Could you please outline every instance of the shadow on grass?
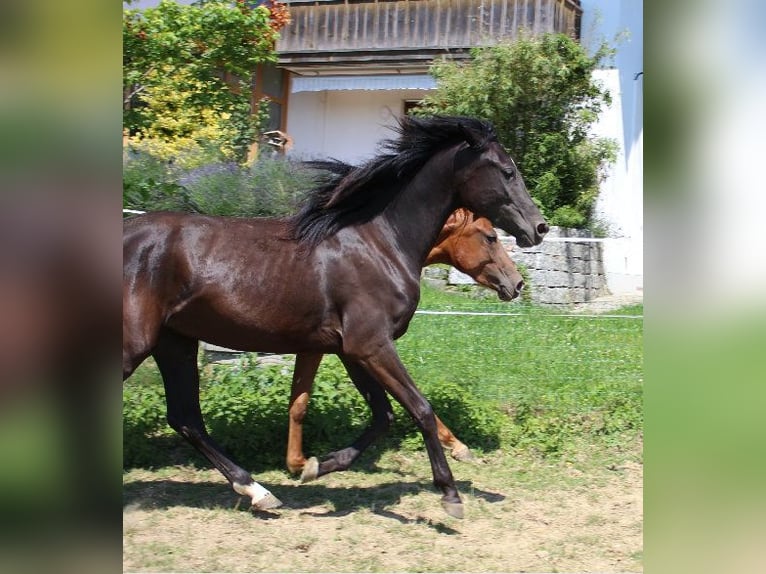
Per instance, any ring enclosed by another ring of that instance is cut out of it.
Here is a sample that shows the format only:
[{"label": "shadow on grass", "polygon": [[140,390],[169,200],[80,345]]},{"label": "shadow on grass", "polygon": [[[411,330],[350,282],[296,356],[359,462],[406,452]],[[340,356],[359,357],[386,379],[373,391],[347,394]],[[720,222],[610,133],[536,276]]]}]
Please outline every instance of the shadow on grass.
[{"label": "shadow on grass", "polygon": [[[269,490],[283,502],[283,508],[267,511],[254,511],[252,515],[263,520],[280,519],[283,511],[298,511],[303,514],[320,518],[334,518],[346,516],[365,509],[379,516],[395,520],[403,524],[425,524],[441,533],[454,534],[459,532],[443,524],[420,517],[413,520],[390,509],[400,503],[404,497],[426,491],[438,494],[429,480],[388,483],[369,486],[354,486],[332,487],[317,483],[286,485],[268,485]],[[233,493],[226,482],[183,482],[175,480],[163,479],[159,480],[137,480],[123,485],[123,503],[125,507],[152,509],[167,509],[175,507],[189,507],[207,509],[230,509],[249,510],[249,500]],[[462,494],[468,493],[492,503],[504,500],[504,495],[473,488],[471,481],[458,481],[456,485]],[[320,511],[317,506],[330,505],[332,510]],[[433,503],[438,504],[436,497]]]},{"label": "shadow on grass", "polygon": [[[190,466],[202,469],[213,468],[210,462],[178,434],[132,439],[130,448],[132,455],[124,454],[123,470],[127,471],[133,468],[138,468],[152,471],[169,466]],[[353,464],[352,468],[354,472],[369,473],[389,472],[404,477],[412,475],[390,464],[379,466],[380,458],[388,451],[400,452],[404,456],[417,457],[425,452],[424,446],[413,449],[402,447],[403,436],[383,436],[365,450]],[[285,459],[286,445],[269,443],[269,448],[254,452],[250,450],[241,451],[236,445],[222,445],[222,452],[244,468],[260,472],[285,470]],[[325,444],[307,446],[305,450],[306,456],[315,456],[320,460],[326,459],[333,451]],[[352,443],[338,441],[335,446],[338,451]],[[470,464],[480,464],[482,450],[474,449],[478,459]],[[466,464],[452,459],[447,454],[449,465]]]}]

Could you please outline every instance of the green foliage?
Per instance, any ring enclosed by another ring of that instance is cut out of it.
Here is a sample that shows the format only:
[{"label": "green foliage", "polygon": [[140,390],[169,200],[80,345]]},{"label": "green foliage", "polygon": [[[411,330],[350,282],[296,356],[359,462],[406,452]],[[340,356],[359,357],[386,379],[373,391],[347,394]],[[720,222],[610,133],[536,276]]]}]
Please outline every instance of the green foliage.
[{"label": "green foliage", "polygon": [[157,7],[123,10],[123,78],[124,106],[123,125],[128,133],[130,146],[167,160],[180,155],[192,166],[200,165],[211,147],[223,158],[244,161],[250,144],[254,141],[259,115],[251,110],[250,76],[258,64],[275,60],[274,46],[279,27],[272,18],[272,10],[263,6],[252,8],[243,2],[207,1],[185,6],[170,0],[162,0]]},{"label": "green foliage", "polygon": [[123,463],[129,466],[156,466],[168,463],[168,452],[164,452],[165,460],[159,460],[156,445],[146,438],[151,437],[154,442],[172,440],[174,433],[166,423],[164,392],[158,370],[151,364],[145,364],[136,371],[123,391]]},{"label": "green foliage", "polygon": [[473,449],[480,451],[488,451],[496,449],[500,446],[499,440],[503,427],[507,422],[506,418],[497,406],[481,398],[469,387],[453,382],[439,381],[435,383],[429,383],[424,391],[435,411],[446,425],[457,433],[459,428],[459,438]]},{"label": "green foliage", "polygon": [[263,156],[250,165],[243,165],[232,162],[213,162],[199,167],[189,168],[167,163],[147,153],[132,153],[125,158],[123,169],[123,205],[127,208],[149,211],[166,209],[229,216],[272,216],[292,213],[303,196],[314,184],[312,174],[296,163],[280,158],[270,158]]},{"label": "green foliage", "polygon": [[123,207],[141,210],[164,210],[181,209],[183,205],[188,204],[185,189],[170,175],[167,163],[151,155],[143,154],[133,154],[132,158],[124,161],[123,172]]},{"label": "green foliage", "polygon": [[524,283],[524,287],[519,298],[521,303],[528,305],[532,303],[532,292],[534,287],[532,281],[529,271],[526,265],[520,263],[516,263],[517,270],[522,277]]},{"label": "green foliage", "polygon": [[562,34],[546,34],[539,37],[522,37],[514,42],[474,49],[469,62],[439,61],[432,66],[431,73],[437,80],[437,90],[426,97],[418,112],[422,114],[449,114],[482,117],[492,121],[502,142],[517,162],[532,195],[551,224],[581,227],[590,225],[600,179],[604,169],[616,158],[616,141],[589,136],[589,130],[604,106],[611,102],[610,94],[591,79],[593,71],[613,53],[604,43],[592,58],[576,41]]}]

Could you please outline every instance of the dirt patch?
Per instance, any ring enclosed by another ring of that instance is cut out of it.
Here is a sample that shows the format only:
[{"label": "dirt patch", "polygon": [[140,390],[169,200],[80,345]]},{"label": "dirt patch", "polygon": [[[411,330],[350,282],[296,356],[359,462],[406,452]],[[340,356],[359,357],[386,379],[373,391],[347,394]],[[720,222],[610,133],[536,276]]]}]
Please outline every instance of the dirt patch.
[{"label": "dirt patch", "polygon": [[587,302],[574,304],[569,307],[570,312],[581,314],[592,314],[607,313],[626,306],[638,305],[643,303],[643,290],[634,292],[630,292],[606,295]]},{"label": "dirt patch", "polygon": [[162,475],[132,472],[125,478],[126,504],[124,511],[124,571],[316,572],[374,572],[412,571],[457,572],[641,572],[642,534],[642,465],[629,461],[603,469],[592,478],[573,468],[569,476],[552,484],[529,481],[522,484],[500,471],[493,473],[488,464],[479,473],[465,465],[452,466],[466,505],[465,520],[450,519],[442,510],[428,478],[427,460],[382,469],[378,472],[350,472],[327,476],[317,483],[302,486],[279,472],[260,477],[287,503],[276,512],[254,514],[243,508],[236,508],[237,498],[214,472],[182,469]]}]

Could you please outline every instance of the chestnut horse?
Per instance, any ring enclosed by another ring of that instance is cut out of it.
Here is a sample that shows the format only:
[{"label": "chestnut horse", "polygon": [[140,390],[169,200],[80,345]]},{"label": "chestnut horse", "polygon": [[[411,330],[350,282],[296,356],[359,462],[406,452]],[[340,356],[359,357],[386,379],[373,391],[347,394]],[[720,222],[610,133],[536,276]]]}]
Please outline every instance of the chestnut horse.
[{"label": "chestnut horse", "polygon": [[[523,286],[523,279],[516,266],[498,240],[497,234],[490,221],[485,218],[478,218],[466,208],[459,208],[449,216],[424,264],[446,263],[471,277],[480,284],[496,291],[501,300],[510,301],[519,295]],[[297,355],[290,398],[288,436],[286,463],[290,472],[296,473],[304,470],[302,480],[311,480],[318,470],[318,460],[313,457],[307,460],[302,449],[302,425],[307,411],[311,388],[323,355],[302,353]],[[471,450],[456,437],[452,431],[435,415],[439,440],[443,447],[449,450],[452,457],[460,461],[472,460]]]},{"label": "chestnut horse", "polygon": [[418,304],[421,268],[447,218],[457,207],[465,207],[516,237],[521,248],[539,244],[549,228],[530,197],[515,164],[497,140],[491,123],[471,118],[442,117],[422,118],[404,117],[397,126],[398,137],[384,142],[378,155],[333,184],[318,187],[301,210],[292,218],[226,218],[177,213],[150,213],[125,221],[123,237],[123,379],[151,354],[156,361],[165,385],[168,423],[214,465],[240,495],[250,496],[254,509],[274,508],[282,503],[226,455],[206,431],[199,403],[198,340],[249,351],[337,354],[372,410],[372,423],[352,445],[329,455],[318,465],[317,476],[347,468],[372,441],[388,429],[393,415],[388,393],[414,418],[421,432],[431,464],[434,485],[442,491],[442,504],[448,514],[462,518],[464,508],[438,437],[434,412],[399,359],[394,342],[405,333]]}]

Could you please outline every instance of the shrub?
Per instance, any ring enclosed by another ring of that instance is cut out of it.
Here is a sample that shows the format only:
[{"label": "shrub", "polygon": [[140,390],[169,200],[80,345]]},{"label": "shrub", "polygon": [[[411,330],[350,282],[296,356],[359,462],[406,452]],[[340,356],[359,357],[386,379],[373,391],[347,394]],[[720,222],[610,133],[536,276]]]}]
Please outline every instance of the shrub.
[{"label": "shrub", "polygon": [[538,37],[522,37],[515,42],[473,49],[468,62],[440,61],[431,66],[431,74],[437,79],[437,90],[427,96],[417,112],[421,114],[448,114],[481,117],[492,121],[502,144],[506,146],[516,161],[532,195],[551,224],[580,227],[589,225],[604,168],[616,159],[616,141],[589,136],[589,130],[603,107],[610,103],[610,94],[593,81],[592,72],[613,53],[604,43],[592,58],[579,43],[563,34],[545,34]]},{"label": "shrub", "polygon": [[216,0],[185,5],[165,0],[154,7],[123,10],[123,83],[124,105],[123,124],[130,136],[134,148],[167,160],[171,158],[187,167],[199,166],[212,151],[218,160],[244,161],[255,137],[257,125],[263,118],[259,110],[251,109],[251,75],[256,66],[277,59],[274,49],[277,32],[288,22],[284,7],[273,1],[270,7],[220,1]]},{"label": "shrub", "polygon": [[152,210],[186,210],[190,209],[186,190],[179,184],[168,163],[148,153],[134,152],[125,155],[123,162],[123,206],[127,208],[147,211]]},{"label": "shrub", "polygon": [[303,196],[313,185],[313,175],[298,164],[287,159],[262,157],[249,166],[230,162],[213,162],[200,166],[189,168],[166,162],[148,153],[137,152],[126,155],[123,168],[123,205],[128,208],[151,211],[163,209],[229,216],[277,216],[292,213]]},{"label": "shrub", "polygon": [[455,383],[441,382],[429,387],[426,394],[435,411],[446,425],[457,435],[459,439],[473,449],[489,451],[499,448],[502,428],[506,421],[501,411],[493,403],[477,398],[475,393],[468,389]]},{"label": "shrub", "polygon": [[521,302],[528,305],[532,303],[533,283],[527,266],[520,263],[516,263],[517,270],[522,277],[524,284],[520,297]]}]

